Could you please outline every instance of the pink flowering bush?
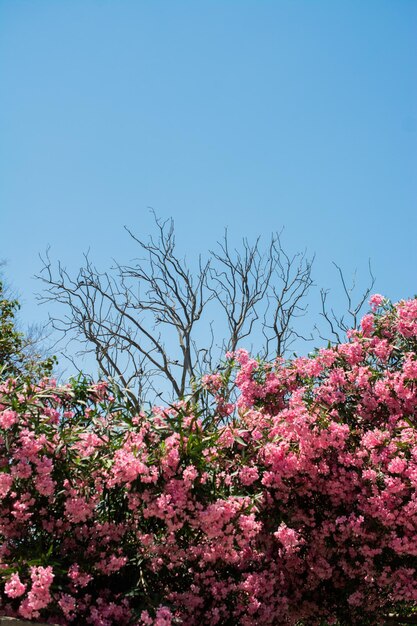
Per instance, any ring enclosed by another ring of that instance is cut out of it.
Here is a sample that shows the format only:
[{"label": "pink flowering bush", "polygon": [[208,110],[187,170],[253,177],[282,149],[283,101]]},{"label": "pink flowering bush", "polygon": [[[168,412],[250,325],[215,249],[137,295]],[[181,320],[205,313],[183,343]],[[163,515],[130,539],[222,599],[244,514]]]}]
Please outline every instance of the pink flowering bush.
[{"label": "pink flowering bush", "polygon": [[372,312],[363,318],[360,330],[350,332],[349,341],[288,362],[264,363],[241,350],[229,355],[225,370],[204,377],[201,389],[189,400],[137,415],[119,390],[80,379],[58,388],[53,380],[25,381],[15,376],[0,383],[0,536],[1,613],[60,624],[127,625],[184,625],[383,624],[385,614],[412,615],[417,606],[417,300],[403,301],[394,306],[377,294],[371,300]]}]

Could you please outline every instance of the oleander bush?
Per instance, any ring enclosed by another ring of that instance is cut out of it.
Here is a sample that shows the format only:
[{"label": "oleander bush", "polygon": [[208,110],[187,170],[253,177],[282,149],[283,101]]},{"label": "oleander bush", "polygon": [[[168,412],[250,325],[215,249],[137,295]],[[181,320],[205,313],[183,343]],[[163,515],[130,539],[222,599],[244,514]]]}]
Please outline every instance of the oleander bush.
[{"label": "oleander bush", "polygon": [[320,349],[309,357],[265,363],[241,350],[228,355],[223,370],[204,376],[194,395],[173,405],[136,414],[123,391],[106,381],[96,383],[81,377],[59,386],[50,378],[31,379],[17,375],[4,376],[0,386],[0,537],[1,613],[58,624],[128,625],[270,625],[383,624],[385,614],[412,615],[417,604],[417,299],[392,304],[377,295],[371,298],[372,311],[363,318],[360,330],[351,332],[346,343]]}]

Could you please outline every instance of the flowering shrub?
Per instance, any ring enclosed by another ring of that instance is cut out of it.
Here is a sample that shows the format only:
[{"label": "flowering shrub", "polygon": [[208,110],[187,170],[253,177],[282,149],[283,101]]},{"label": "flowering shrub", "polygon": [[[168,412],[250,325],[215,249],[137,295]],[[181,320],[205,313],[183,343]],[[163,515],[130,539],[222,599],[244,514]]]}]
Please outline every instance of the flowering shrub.
[{"label": "flowering shrub", "polygon": [[[352,331],[346,343],[318,350],[313,356],[265,364],[240,350],[230,356],[225,371],[204,377],[201,390],[188,401],[136,415],[119,390],[80,379],[58,388],[53,380],[41,379],[37,384],[12,377],[0,384],[0,553],[2,613],[61,624],[125,625],[184,625],[378,624],[386,613],[411,614],[417,605],[417,300],[403,301],[394,306],[377,295],[371,299],[372,312],[363,318],[360,331]],[[237,387],[237,401],[231,402],[230,388]],[[208,406],[207,397],[212,398],[212,411],[198,407]]]}]

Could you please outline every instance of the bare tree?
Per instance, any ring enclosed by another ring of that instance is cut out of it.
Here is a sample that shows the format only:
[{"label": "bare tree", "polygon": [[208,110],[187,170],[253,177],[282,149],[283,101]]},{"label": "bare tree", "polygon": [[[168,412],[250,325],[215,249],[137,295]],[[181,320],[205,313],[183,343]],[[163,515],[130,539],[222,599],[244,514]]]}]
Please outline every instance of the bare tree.
[{"label": "bare tree", "polygon": [[217,366],[225,351],[233,351],[256,332],[265,339],[261,355],[269,359],[283,354],[297,336],[296,318],[305,312],[304,300],[312,284],[312,259],[307,258],[305,253],[289,256],[284,252],[279,234],[273,235],[266,249],[262,251],[259,238],[252,245],[245,239],[240,250],[231,249],[227,230],[215,251],[211,251],[205,261],[200,255],[195,272],[191,271],[184,257],[177,253],[173,220],[162,221],[155,217],[157,235],[146,240],[125,229],[137,245],[140,256],[127,265],[116,263],[109,272],[100,272],[85,254],[83,266],[74,277],[59,263],[53,267],[48,251],[42,260],[43,266],[39,276],[45,285],[40,301],[62,304],[66,314],[60,317],[50,316],[51,326],[69,341],[79,342],[78,354],[93,353],[103,375],[117,379],[139,403],[165,393],[171,397],[182,398],[188,393],[194,380]]}]

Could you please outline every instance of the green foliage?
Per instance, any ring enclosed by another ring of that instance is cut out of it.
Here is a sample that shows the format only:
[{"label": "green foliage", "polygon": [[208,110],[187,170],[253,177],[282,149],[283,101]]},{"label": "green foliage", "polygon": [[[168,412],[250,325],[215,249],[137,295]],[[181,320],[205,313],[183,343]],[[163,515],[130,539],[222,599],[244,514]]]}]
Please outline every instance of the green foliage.
[{"label": "green foliage", "polygon": [[37,354],[29,356],[26,350],[31,343],[30,339],[16,329],[16,315],[20,307],[18,300],[14,299],[9,299],[5,293],[3,282],[0,279],[0,379],[5,379],[11,377],[17,377],[32,380],[36,380],[45,376],[50,376],[57,357],[42,358]]}]

